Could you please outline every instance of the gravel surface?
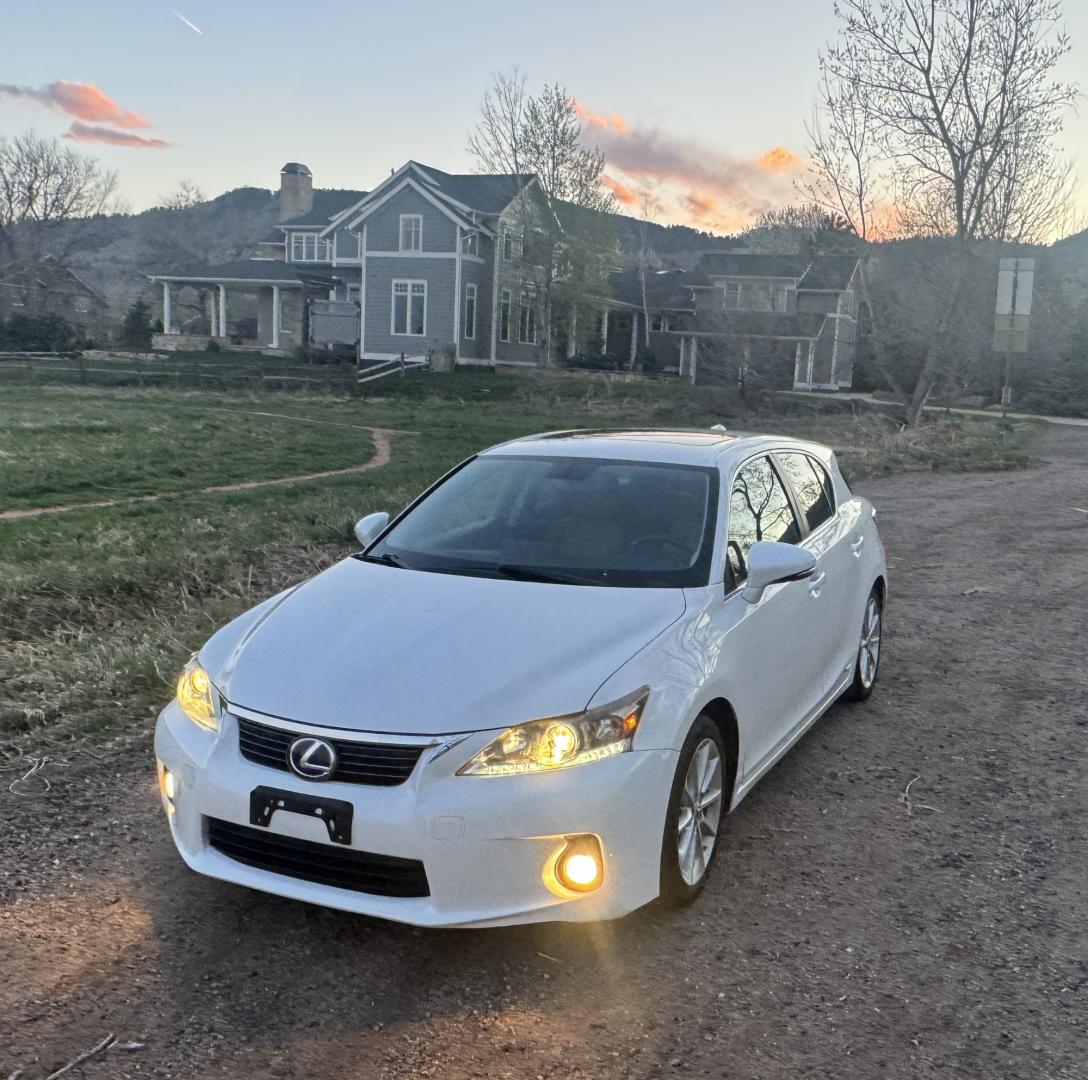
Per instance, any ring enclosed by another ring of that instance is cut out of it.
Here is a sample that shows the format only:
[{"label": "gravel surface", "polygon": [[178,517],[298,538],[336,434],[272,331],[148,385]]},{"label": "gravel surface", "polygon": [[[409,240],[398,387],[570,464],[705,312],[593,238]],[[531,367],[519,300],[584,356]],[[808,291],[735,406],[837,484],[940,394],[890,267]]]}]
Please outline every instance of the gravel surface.
[{"label": "gravel surface", "polygon": [[891,564],[891,594],[881,684],[868,704],[835,707],[730,818],[715,876],[696,906],[677,914],[650,907],[614,924],[432,933],[314,908],[205,879],[186,870],[173,850],[155,795],[148,736],[72,754],[44,771],[54,786],[44,796],[16,798],[0,783],[0,1077],[39,1080],[112,1034],[118,1042],[65,1074],[71,1080],[128,1077],[529,1078],[701,1077],[1034,1080],[1088,1076],[1088,959],[1083,900],[1088,881],[1088,684],[1084,644],[1088,621],[1088,516],[1072,508],[1088,509],[1088,435],[1075,428],[1050,428],[1038,448],[1045,462],[1019,474],[906,474],[858,486],[876,502]]}]

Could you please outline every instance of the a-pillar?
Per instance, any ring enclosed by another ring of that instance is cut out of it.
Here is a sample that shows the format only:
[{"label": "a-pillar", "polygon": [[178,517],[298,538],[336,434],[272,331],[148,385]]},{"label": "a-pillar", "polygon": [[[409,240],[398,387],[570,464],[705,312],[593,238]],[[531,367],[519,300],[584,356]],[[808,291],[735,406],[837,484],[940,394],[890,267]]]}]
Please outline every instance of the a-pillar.
[{"label": "a-pillar", "polygon": [[163,330],[164,334],[172,334],[174,331],[172,325],[172,316],[171,287],[170,282],[162,282],[163,294]]},{"label": "a-pillar", "polygon": [[226,298],[226,290],[224,285],[217,286],[218,292],[218,336],[225,338],[228,336],[227,331]]},{"label": "a-pillar", "polygon": [[638,343],[638,336],[639,316],[637,311],[631,313],[630,341],[629,346],[629,369],[633,371],[635,367]]},{"label": "a-pillar", "polygon": [[278,286],[272,286],[272,326],[271,347],[275,349],[279,348],[279,337],[281,316],[280,311],[280,290]]}]

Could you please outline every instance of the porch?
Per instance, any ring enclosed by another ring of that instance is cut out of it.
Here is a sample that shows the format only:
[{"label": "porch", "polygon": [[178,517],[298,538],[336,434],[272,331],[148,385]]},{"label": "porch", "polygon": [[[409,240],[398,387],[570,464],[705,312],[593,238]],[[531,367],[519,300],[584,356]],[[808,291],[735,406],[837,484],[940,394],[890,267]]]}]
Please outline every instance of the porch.
[{"label": "porch", "polygon": [[306,267],[267,260],[252,260],[189,274],[152,275],[151,280],[162,287],[162,332],[153,336],[153,347],[167,351],[200,350],[214,342],[224,347],[286,355],[309,342],[309,301],[314,298],[327,299],[334,291],[338,280],[328,267]]}]

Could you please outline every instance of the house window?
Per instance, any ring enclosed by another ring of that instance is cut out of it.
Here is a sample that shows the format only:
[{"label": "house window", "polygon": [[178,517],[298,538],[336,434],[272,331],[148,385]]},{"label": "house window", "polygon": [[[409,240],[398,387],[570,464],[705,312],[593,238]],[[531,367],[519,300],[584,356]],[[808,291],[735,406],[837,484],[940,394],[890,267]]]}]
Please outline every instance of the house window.
[{"label": "house window", "polygon": [[512,228],[508,226],[503,229],[502,243],[503,259],[506,261],[514,261],[520,254],[520,239],[516,231]]},{"label": "house window", "polygon": [[522,293],[519,305],[519,316],[518,339],[521,344],[536,344],[536,312],[533,298],[528,291]]},{"label": "house window", "polygon": [[724,287],[723,306],[724,310],[740,310],[740,283],[736,282],[727,282]]},{"label": "house window", "polygon": [[672,316],[666,315],[659,313],[655,313],[650,316],[650,328],[651,332],[668,332],[674,330],[674,322]]},{"label": "house window", "polygon": [[478,252],[478,234],[475,230],[462,237],[461,244],[461,250],[463,255],[477,256]]},{"label": "house window", "polygon": [[89,301],[87,297],[83,296],[77,296],[74,302],[74,306],[77,313],[87,313],[90,309]]},{"label": "house window", "polygon": [[25,293],[21,290],[13,292],[11,302],[13,307],[25,307]]},{"label": "house window", "polygon": [[358,303],[360,298],[360,287],[357,285],[348,285],[347,290],[347,298],[348,302],[353,302]]},{"label": "house window", "polygon": [[476,329],[477,285],[469,282],[465,289],[464,326],[464,337],[469,340],[475,339]]},{"label": "house window", "polygon": [[318,240],[316,233],[294,233],[291,237],[291,252],[290,261],[300,262],[323,261],[329,261],[331,253],[329,240]]},{"label": "house window", "polygon": [[399,219],[400,225],[400,232],[399,251],[422,251],[422,216],[417,214],[401,214]]},{"label": "house window", "polygon": [[501,292],[499,334],[500,340],[506,342],[510,342],[511,298],[511,293],[509,289],[503,289]]},{"label": "house window", "polygon": [[426,281],[395,280],[392,284],[392,335],[424,336],[426,324]]}]

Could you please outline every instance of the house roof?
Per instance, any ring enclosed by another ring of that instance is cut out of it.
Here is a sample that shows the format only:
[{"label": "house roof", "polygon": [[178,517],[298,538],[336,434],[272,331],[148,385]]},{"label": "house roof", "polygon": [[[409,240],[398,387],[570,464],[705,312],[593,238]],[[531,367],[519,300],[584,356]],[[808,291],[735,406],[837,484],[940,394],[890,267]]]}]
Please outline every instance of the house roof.
[{"label": "house roof", "polygon": [[[679,269],[654,270],[649,268],[645,273],[646,307],[656,310],[689,310],[693,308],[690,290],[693,284],[702,280],[702,275]],[[609,293],[613,300],[640,307],[643,303],[642,281],[638,267],[612,270],[608,276]]]},{"label": "house roof", "polygon": [[313,208],[307,213],[281,223],[281,227],[292,228],[312,226],[316,228],[326,226],[337,215],[365,197],[366,191],[346,189],[318,189],[313,192]]},{"label": "house roof", "polygon": [[796,279],[798,289],[840,290],[847,287],[859,260],[857,255],[787,255],[732,252],[704,253],[700,262],[701,269],[708,275],[715,277],[790,278]]},{"label": "house roof", "polygon": [[860,259],[854,255],[843,255],[835,256],[819,255],[814,258],[798,284],[798,289],[818,289],[837,290],[844,289],[848,286]]},{"label": "house roof", "polygon": [[450,174],[435,168],[415,162],[433,180],[438,192],[470,208],[485,214],[499,214],[534,178],[533,174]]},{"label": "house roof", "polygon": [[811,260],[803,255],[776,255],[735,252],[709,252],[703,254],[700,263],[701,269],[710,276],[729,276],[801,279]]},{"label": "house roof", "polygon": [[151,274],[152,280],[161,280],[200,283],[228,282],[233,281],[282,283],[286,285],[331,285],[340,277],[331,267],[300,263],[289,263],[276,260],[251,259],[210,266],[190,273],[178,274]]}]

